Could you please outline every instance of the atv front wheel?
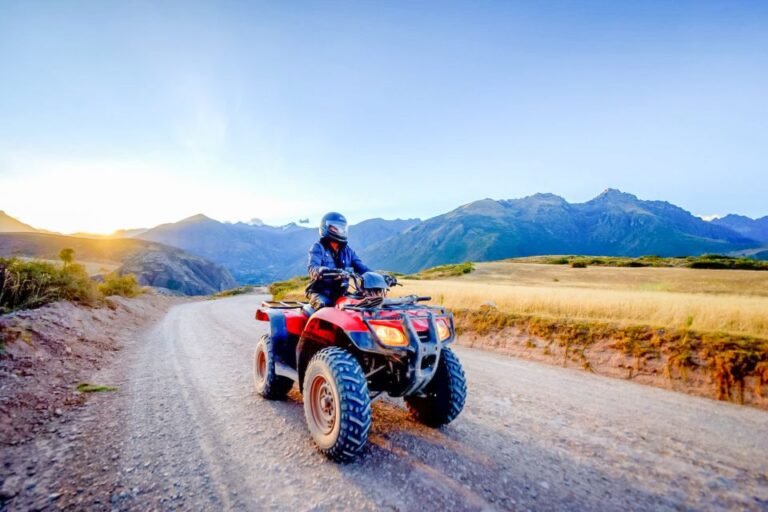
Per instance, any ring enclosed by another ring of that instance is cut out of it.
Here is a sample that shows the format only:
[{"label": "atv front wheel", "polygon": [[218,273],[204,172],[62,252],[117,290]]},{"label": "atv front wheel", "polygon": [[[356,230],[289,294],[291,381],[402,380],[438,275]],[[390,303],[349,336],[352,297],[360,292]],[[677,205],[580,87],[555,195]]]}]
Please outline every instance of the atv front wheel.
[{"label": "atv front wheel", "polygon": [[258,342],[254,355],[254,366],[253,370],[254,378],[254,383],[256,392],[265,398],[273,400],[284,400],[293,385],[293,381],[285,377],[275,374],[275,355],[274,343],[272,339],[269,335],[263,335]]},{"label": "atv front wheel", "polygon": [[465,376],[460,362],[455,354],[448,348],[444,348],[441,352],[440,359],[434,377],[423,390],[423,396],[413,396],[405,397],[405,401],[410,412],[420,422],[431,427],[439,427],[453,421],[462,411],[465,401],[467,389]]},{"label": "atv front wheel", "polygon": [[303,382],[303,397],[305,416],[310,432],[319,450],[329,458],[338,462],[344,462],[352,460],[362,451],[366,444],[371,423],[371,408],[366,378],[357,360],[346,350],[336,347],[330,347],[319,351],[311,360],[307,368]]}]

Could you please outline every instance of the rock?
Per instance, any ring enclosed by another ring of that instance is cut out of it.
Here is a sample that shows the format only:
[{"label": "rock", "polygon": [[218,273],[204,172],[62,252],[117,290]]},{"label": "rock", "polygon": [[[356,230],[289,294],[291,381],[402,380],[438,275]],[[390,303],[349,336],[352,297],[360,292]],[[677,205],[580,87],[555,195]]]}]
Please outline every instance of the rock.
[{"label": "rock", "polygon": [[17,495],[21,488],[22,482],[20,477],[16,475],[12,475],[5,479],[5,480],[0,488],[0,499],[7,500],[12,498]]}]

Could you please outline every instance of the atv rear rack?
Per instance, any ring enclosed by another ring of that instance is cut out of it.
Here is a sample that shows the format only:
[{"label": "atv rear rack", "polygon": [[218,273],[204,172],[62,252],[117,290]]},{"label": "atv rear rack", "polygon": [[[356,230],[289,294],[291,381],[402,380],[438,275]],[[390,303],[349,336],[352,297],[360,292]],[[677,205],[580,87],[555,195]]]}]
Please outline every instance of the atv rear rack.
[{"label": "atv rear rack", "polygon": [[294,301],[262,301],[262,308],[281,309],[300,309],[309,303],[304,302]]}]

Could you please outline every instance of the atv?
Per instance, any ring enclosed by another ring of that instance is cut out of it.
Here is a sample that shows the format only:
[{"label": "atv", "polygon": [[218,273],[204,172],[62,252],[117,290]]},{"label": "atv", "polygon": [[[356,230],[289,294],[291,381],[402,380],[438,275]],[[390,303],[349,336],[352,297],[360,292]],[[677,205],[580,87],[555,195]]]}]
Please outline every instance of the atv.
[{"label": "atv", "polygon": [[446,425],[456,418],[463,409],[466,395],[465,375],[457,356],[447,346],[456,339],[453,314],[442,307],[422,305],[431,298],[413,295],[396,298],[385,297],[389,287],[382,275],[373,272],[357,275],[346,270],[330,270],[325,273],[350,281],[355,288],[340,298],[335,306],[314,310],[308,303],[288,301],[264,301],[256,313],[256,319],[270,323],[270,334],[261,337],[255,349],[253,372],[256,392],[266,399],[284,400],[295,382],[302,392],[305,416],[309,430],[319,450],[332,460],[342,462],[354,459],[366,447],[371,421],[371,402],[385,393],[393,397],[402,397],[414,418],[431,427]]}]

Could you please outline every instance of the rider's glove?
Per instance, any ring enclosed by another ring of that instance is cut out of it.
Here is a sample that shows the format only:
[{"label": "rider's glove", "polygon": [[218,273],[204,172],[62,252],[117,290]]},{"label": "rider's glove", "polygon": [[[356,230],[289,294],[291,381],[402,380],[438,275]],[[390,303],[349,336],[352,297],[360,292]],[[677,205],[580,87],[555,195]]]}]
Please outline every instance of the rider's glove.
[{"label": "rider's glove", "polygon": [[388,274],[384,274],[384,279],[388,287],[392,287],[396,285],[397,283],[397,279],[393,276]]},{"label": "rider's glove", "polygon": [[322,277],[325,272],[329,270],[328,267],[324,267],[320,266],[322,267],[317,267],[314,271],[312,277],[314,279],[318,279]]}]

